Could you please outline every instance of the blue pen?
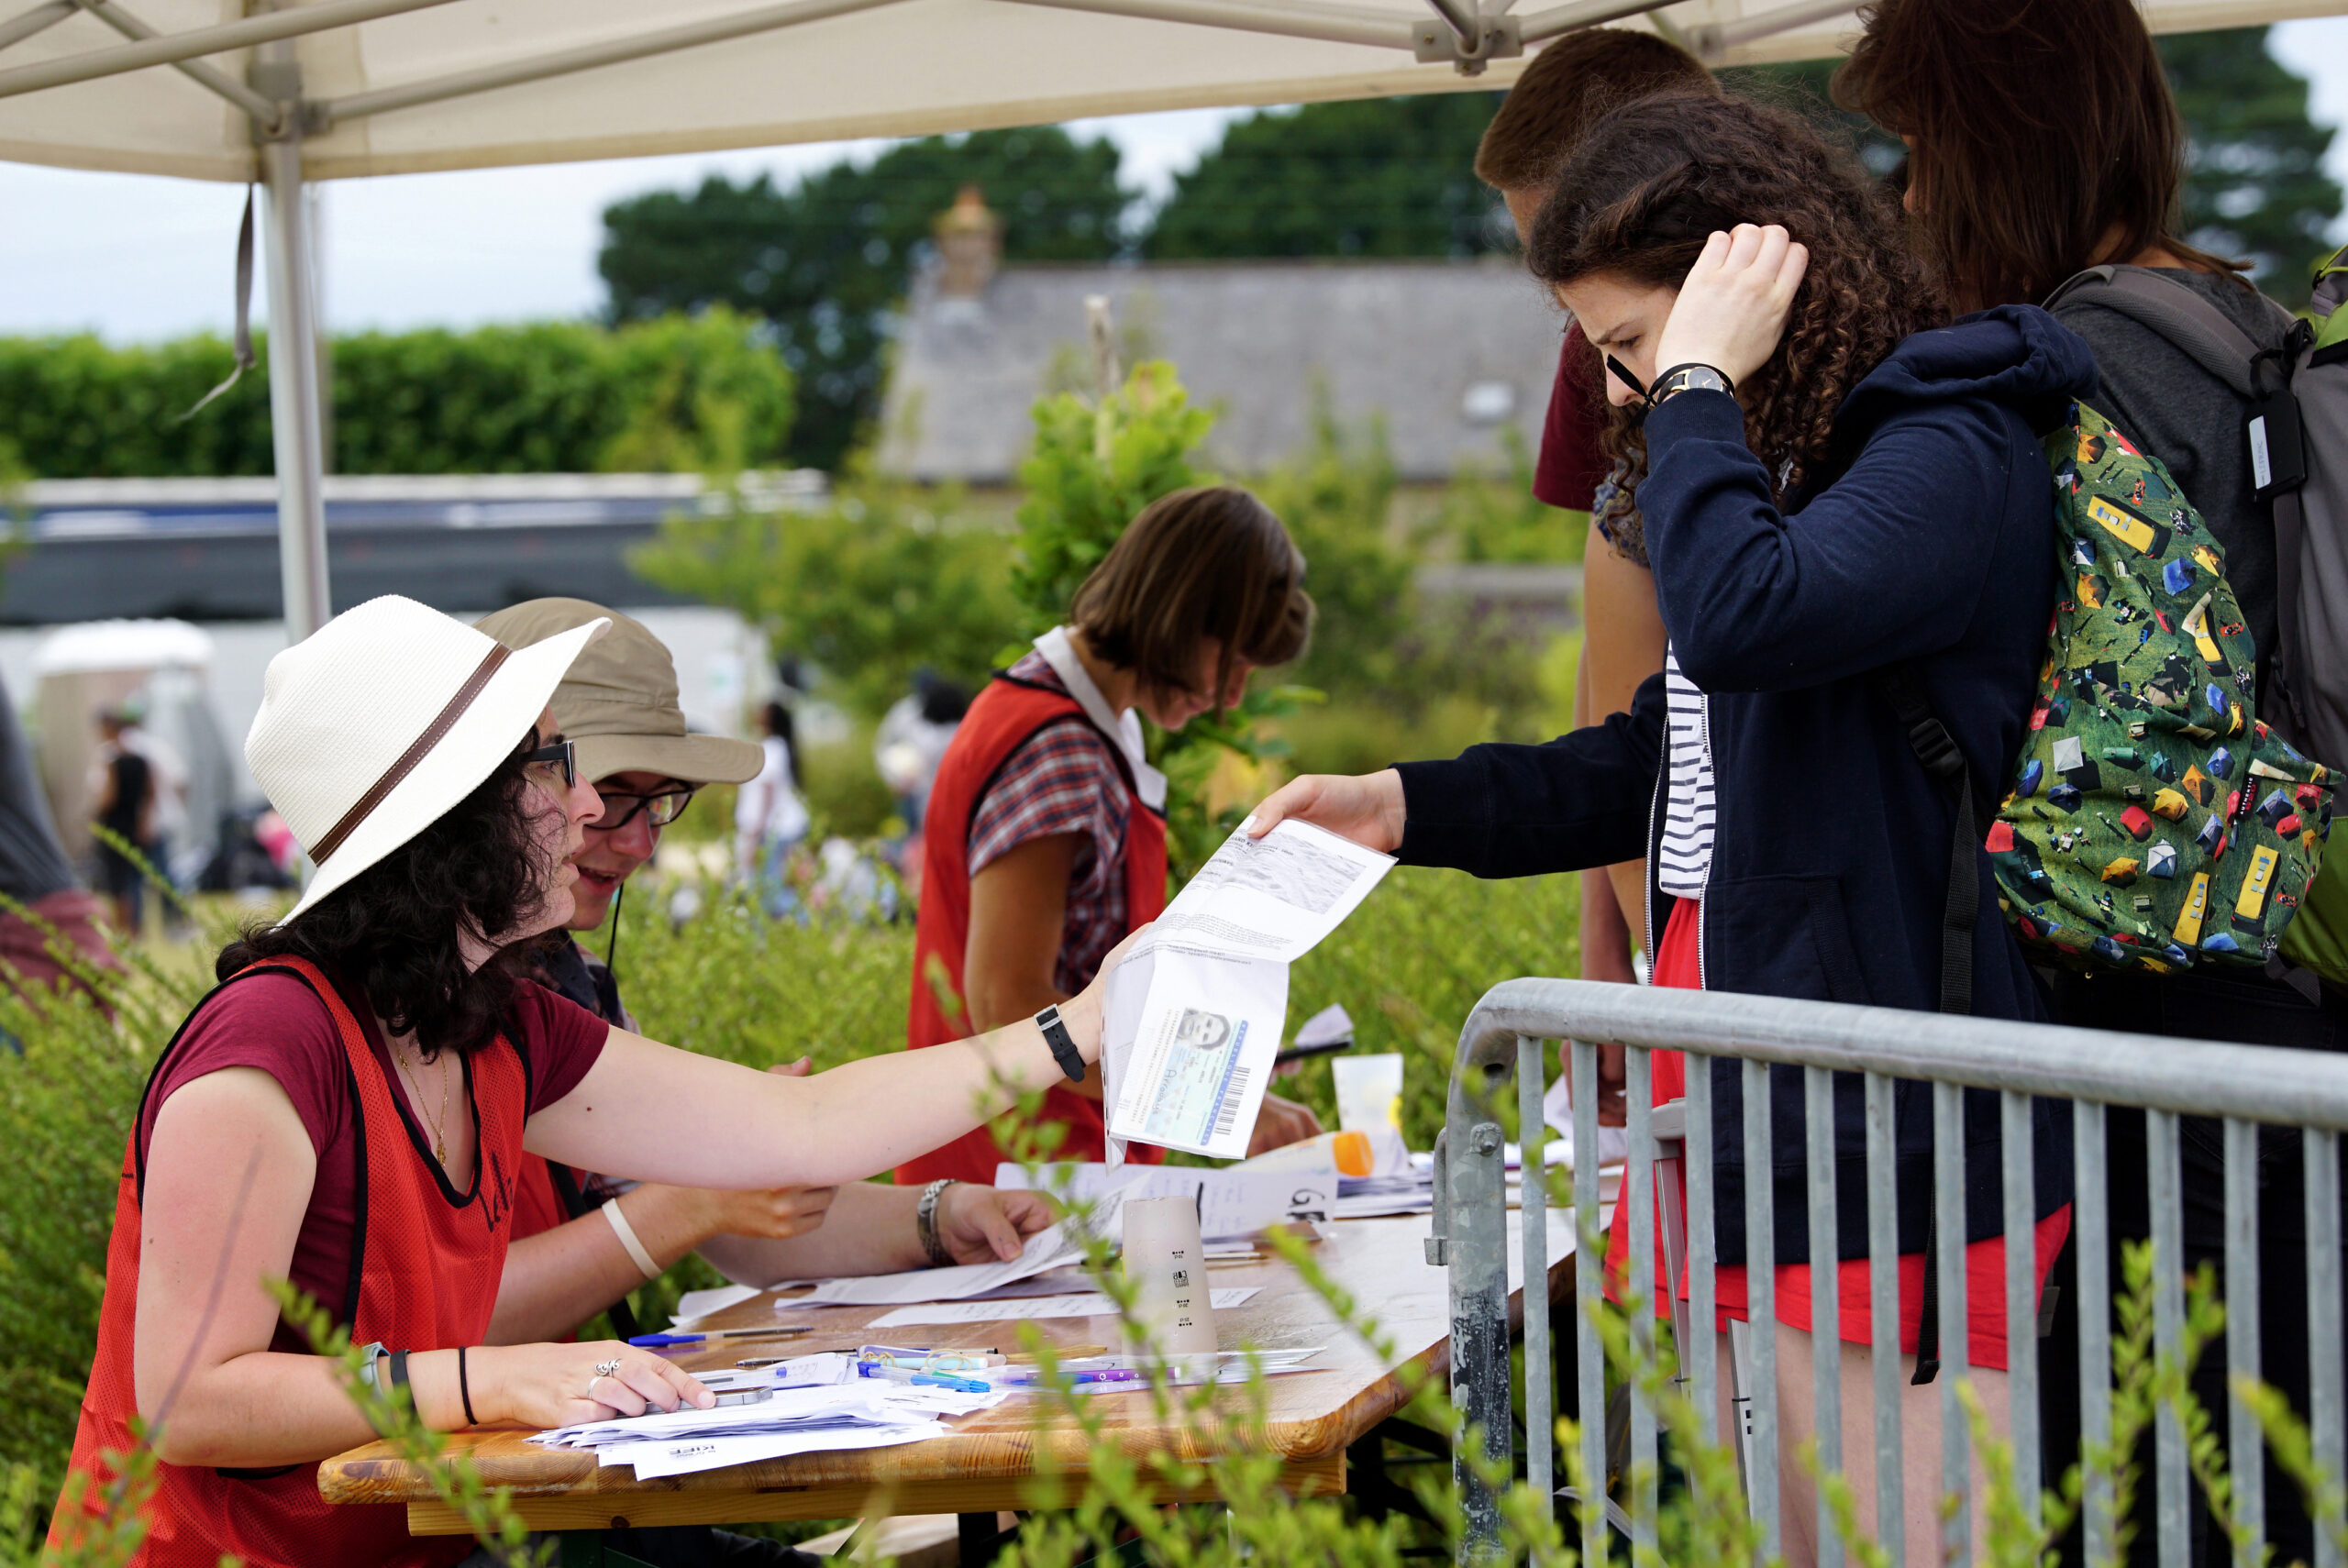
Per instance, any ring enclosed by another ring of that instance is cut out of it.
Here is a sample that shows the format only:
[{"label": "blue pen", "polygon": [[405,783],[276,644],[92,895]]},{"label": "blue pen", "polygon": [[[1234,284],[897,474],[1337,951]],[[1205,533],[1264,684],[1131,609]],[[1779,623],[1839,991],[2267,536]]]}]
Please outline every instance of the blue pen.
[{"label": "blue pen", "polygon": [[770,1329],[718,1331],[692,1333],[659,1332],[636,1336],[626,1342],[632,1346],[642,1348],[664,1348],[681,1345],[704,1343],[713,1340],[792,1337],[811,1331],[803,1327],[782,1327]]}]

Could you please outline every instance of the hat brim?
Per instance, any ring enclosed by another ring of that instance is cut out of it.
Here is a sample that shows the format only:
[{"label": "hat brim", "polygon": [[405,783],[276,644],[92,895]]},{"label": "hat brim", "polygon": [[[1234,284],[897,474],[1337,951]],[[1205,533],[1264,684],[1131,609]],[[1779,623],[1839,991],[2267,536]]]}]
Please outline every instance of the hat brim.
[{"label": "hat brim", "polygon": [[325,865],[318,867],[286,921],[298,918],[438,820],[488,778],[528,734],[579,653],[611,625],[609,620],[598,619],[511,654],[443,738],[346,838]]},{"label": "hat brim", "polygon": [[764,765],[764,750],[757,744],[706,734],[662,735],[592,734],[573,736],[581,777],[596,781],[624,772],[645,772],[698,786],[717,783],[740,783],[754,778]]}]

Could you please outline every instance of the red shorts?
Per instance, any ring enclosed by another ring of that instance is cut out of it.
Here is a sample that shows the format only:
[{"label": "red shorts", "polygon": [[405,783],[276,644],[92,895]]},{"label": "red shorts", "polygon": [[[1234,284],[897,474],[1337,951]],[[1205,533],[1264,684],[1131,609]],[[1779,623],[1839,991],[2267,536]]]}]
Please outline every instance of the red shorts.
[{"label": "red shorts", "polygon": [[[2006,1368],[2005,1244],[2001,1236],[1969,1243],[1966,1250],[1968,1359],[1974,1367]],[[1698,900],[1683,899],[1676,901],[1654,961],[1653,984],[1700,989],[1698,958]],[[1840,1336],[1847,1342],[1871,1343],[1870,1271],[1866,1259],[1838,1263]],[[1811,1270],[1807,1261],[1777,1266],[1774,1313],[1780,1323],[1807,1331],[1811,1325]],[[1916,1351],[1923,1291],[1924,1257],[1921,1253],[1899,1257],[1900,1348],[1905,1353]],[[1628,1204],[1616,1204],[1606,1254],[1604,1288],[1609,1299],[1622,1299],[1628,1275]],[[2036,1280],[2039,1292],[2068,1234],[2071,1208],[2067,1205],[2039,1221],[2035,1229]],[[1683,1097],[1686,1080],[1685,1059],[1678,1052],[1658,1050],[1651,1055],[1652,1099],[1657,1106]],[[1716,1286],[1720,1327],[1747,1317],[1747,1273],[1742,1265],[1718,1267]],[[1656,1258],[1664,1258],[1659,1199]],[[1685,1273],[1677,1284],[1679,1298],[1689,1298]]]}]

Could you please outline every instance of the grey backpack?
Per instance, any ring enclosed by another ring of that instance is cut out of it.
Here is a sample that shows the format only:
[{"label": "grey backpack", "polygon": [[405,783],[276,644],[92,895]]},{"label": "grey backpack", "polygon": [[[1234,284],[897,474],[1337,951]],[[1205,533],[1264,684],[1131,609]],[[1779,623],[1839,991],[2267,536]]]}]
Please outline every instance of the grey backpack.
[{"label": "grey backpack", "polygon": [[[2258,649],[2264,716],[2303,753],[2337,769],[2348,766],[2348,248],[2318,265],[2310,321],[2271,303],[2276,328],[2258,343],[2193,290],[2154,270],[2131,266],[2097,266],[2070,278],[2045,304],[2084,300],[2127,315],[2158,333],[2229,387],[2241,401],[2255,497],[2269,507],[2276,536],[2278,647]],[[2292,962],[2348,986],[2348,855],[2328,860],[2284,946]]]}]

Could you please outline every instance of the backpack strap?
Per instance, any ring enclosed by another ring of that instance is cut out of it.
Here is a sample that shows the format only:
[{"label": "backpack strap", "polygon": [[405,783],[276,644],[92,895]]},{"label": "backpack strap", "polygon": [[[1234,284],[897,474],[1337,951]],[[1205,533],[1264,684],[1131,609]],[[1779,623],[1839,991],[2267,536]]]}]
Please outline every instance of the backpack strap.
[{"label": "backpack strap", "polygon": [[2066,303],[2087,303],[2116,311],[2155,331],[2246,401],[2258,394],[2254,381],[2254,362],[2271,349],[2254,341],[2221,312],[2190,287],[2154,270],[2132,266],[2106,265],[2087,269],[2069,279],[2047,298],[2043,306],[2051,313]]},{"label": "backpack strap", "polygon": [[[1873,683],[1905,729],[1912,752],[1951,802],[1955,812],[1949,880],[1944,915],[1940,1011],[1967,1016],[1971,1013],[1974,936],[1979,906],[1978,873],[1974,856],[1982,840],[1972,776],[1952,734],[1933,709],[1912,665],[1901,664],[1877,671]],[[1928,1220],[1914,1386],[1933,1383],[1939,1368],[1937,1214]]]}]

